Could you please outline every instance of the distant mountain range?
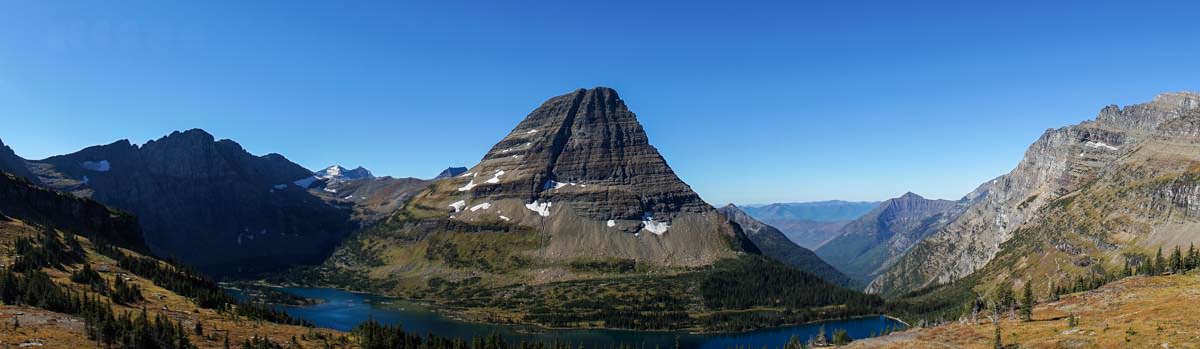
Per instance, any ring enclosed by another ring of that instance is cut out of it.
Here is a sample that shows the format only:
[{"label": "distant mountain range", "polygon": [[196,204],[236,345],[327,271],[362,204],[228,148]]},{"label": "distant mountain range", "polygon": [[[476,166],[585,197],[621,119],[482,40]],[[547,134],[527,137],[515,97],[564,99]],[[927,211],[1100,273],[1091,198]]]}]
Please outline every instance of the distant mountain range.
[{"label": "distant mountain range", "polygon": [[761,220],[803,220],[823,222],[832,221],[847,221],[856,219],[878,206],[880,202],[855,202],[836,200],[827,201],[784,203],[774,203],[762,205],[747,205],[741,206],[749,215]]},{"label": "distant mountain range", "polygon": [[797,244],[806,248],[815,250],[838,235],[844,225],[860,217],[878,206],[879,202],[853,202],[835,200],[829,201],[786,203],[777,203],[761,205],[755,205],[741,208],[754,218],[781,230],[787,237]]},{"label": "distant mountain range", "polygon": [[832,283],[849,288],[860,288],[866,282],[854,280],[827,263],[811,250],[798,245],[773,226],[768,225],[753,218],[742,209],[732,204],[731,204],[717,210],[739,226],[764,255],[773,258],[798,269],[808,271]]}]

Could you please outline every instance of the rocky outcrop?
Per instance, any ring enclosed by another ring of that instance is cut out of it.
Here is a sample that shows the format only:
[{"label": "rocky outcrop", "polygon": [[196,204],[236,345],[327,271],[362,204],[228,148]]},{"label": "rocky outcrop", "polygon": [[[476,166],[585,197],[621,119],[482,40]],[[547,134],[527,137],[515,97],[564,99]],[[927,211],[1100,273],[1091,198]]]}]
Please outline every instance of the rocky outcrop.
[{"label": "rocky outcrop", "polygon": [[968,201],[934,200],[926,199],[914,193],[909,192],[899,197],[885,201],[869,213],[845,225],[835,238],[821,246],[816,252],[820,257],[862,284],[868,283],[880,272],[930,234],[945,226],[967,206]]},{"label": "rocky outcrop", "polygon": [[351,207],[331,204],[305,191],[297,181],[312,177],[313,173],[277,154],[253,156],[232,140],[217,140],[203,130],[193,129],[150,141],[139,147],[124,140],[101,146],[90,147],[75,153],[30,162],[29,167],[50,188],[93,199],[138,215],[149,245],[156,254],[176,258],[212,274],[223,276],[269,271],[298,264],[319,263],[356,224],[350,219]]},{"label": "rocky outcrop", "polygon": [[885,273],[876,278],[866,290],[873,292],[894,295],[936,284],[957,280],[979,269],[993,259],[1003,243],[1010,239],[1014,231],[1035,216],[1040,208],[1089,184],[1116,164],[1118,159],[1128,156],[1151,140],[1190,134],[1188,122],[1179,120],[1200,107],[1200,95],[1189,93],[1174,93],[1157,96],[1152,102],[1125,107],[1109,106],[1102,109],[1097,118],[1077,125],[1046,131],[1027,151],[1024,158],[1013,171],[981,186],[973,195],[974,203],[952,222],[920,243]]},{"label": "rocky outcrop", "polygon": [[730,204],[717,210],[725,215],[728,219],[738,225],[746,235],[764,255],[793,267],[813,274],[830,283],[849,288],[861,287],[861,284],[857,283],[824,261],[812,251],[798,245],[790,240],[779,230],[755,219],[735,205]]}]

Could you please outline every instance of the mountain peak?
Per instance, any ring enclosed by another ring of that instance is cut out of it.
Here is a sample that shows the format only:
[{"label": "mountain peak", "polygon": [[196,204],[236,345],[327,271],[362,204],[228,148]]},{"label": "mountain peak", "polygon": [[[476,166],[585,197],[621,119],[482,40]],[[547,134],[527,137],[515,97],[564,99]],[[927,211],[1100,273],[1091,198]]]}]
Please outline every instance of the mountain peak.
[{"label": "mountain peak", "polygon": [[434,179],[440,179],[454,177],[462,174],[467,172],[469,168],[463,167],[448,167],[448,168],[439,173]]},{"label": "mountain peak", "polygon": [[373,174],[367,169],[360,166],[353,169],[347,169],[339,165],[332,165],[314,173],[315,176],[323,179],[344,180],[350,180],[374,178]]},{"label": "mountain peak", "polygon": [[916,199],[925,199],[925,198],[917,194],[910,191],[899,197],[899,199],[909,200]]}]

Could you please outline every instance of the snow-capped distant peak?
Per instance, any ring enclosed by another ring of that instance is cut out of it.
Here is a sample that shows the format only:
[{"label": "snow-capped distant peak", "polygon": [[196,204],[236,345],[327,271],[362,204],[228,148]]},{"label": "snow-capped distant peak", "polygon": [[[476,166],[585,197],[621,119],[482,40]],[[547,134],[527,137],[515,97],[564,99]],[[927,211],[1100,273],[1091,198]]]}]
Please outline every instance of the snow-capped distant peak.
[{"label": "snow-capped distant peak", "polygon": [[350,180],[374,178],[373,174],[368,170],[360,166],[354,169],[347,169],[339,165],[333,165],[316,172],[313,175],[319,178],[329,180]]}]

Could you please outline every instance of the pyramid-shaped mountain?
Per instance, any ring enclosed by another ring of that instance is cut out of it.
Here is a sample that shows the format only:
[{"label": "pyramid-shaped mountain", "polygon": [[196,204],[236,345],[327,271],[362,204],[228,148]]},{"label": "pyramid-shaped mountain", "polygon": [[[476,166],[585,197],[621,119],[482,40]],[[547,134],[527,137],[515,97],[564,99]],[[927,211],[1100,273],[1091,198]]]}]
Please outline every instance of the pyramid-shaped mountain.
[{"label": "pyramid-shaped mountain", "polygon": [[506,222],[544,229],[549,238],[544,253],[549,258],[572,258],[581,256],[626,258],[668,265],[691,266],[708,264],[739,249],[744,238],[728,224],[684,182],[678,178],[649,140],[641,124],[613,89],[599,87],[592,89],[581,89],[549,100],[533,111],[466,173],[444,181],[420,203],[443,209],[456,220],[466,222]]},{"label": "pyramid-shaped mountain", "polygon": [[[428,278],[436,274],[455,279],[472,269],[494,274],[503,271],[509,275],[556,279],[572,278],[571,272],[562,272],[562,266],[578,262],[624,260],[655,268],[696,267],[735,256],[741,251],[758,251],[745,235],[678,178],[649,140],[638,120],[613,89],[600,87],[576,91],[552,98],[533,111],[467,171],[454,177],[439,179],[383,224],[358,236],[331,257],[339,269],[355,269],[376,276],[379,267],[390,271],[389,278]],[[446,266],[460,271],[449,273]]]}]

